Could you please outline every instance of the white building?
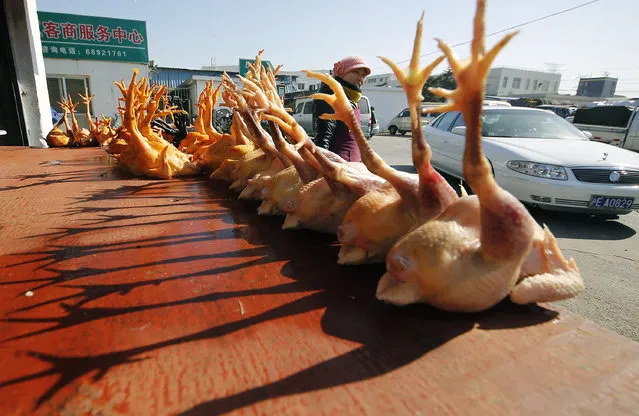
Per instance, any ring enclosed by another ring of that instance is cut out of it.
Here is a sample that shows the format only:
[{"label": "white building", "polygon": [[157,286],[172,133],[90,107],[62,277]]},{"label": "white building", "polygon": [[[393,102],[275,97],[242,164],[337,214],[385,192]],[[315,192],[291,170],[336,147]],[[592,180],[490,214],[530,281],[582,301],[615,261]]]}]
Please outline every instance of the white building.
[{"label": "white building", "polygon": [[[319,89],[321,83],[318,79],[309,77],[303,72],[299,71],[280,71],[281,74],[290,75],[293,79],[293,86],[292,90],[295,92],[306,91],[315,91]],[[327,74],[331,72],[328,70],[311,70],[315,72]]]},{"label": "white building", "polygon": [[542,97],[549,94],[557,94],[558,92],[561,79],[561,74],[548,72],[502,67],[490,68],[486,83],[486,95],[493,96],[499,96],[516,97],[520,96],[533,97]]},{"label": "white building", "polygon": [[366,79],[364,87],[401,87],[401,86],[393,72],[389,73],[371,75]]},{"label": "white building", "polygon": [[[491,68],[488,75],[486,85],[486,95],[495,96],[508,96],[512,97],[523,96],[543,96],[549,94],[557,94],[561,78],[561,74],[548,72],[528,70],[512,68],[499,67],[497,68]],[[384,86],[395,87],[401,87],[393,72],[388,73],[370,75],[365,82],[364,88],[371,87],[380,87]]]}]

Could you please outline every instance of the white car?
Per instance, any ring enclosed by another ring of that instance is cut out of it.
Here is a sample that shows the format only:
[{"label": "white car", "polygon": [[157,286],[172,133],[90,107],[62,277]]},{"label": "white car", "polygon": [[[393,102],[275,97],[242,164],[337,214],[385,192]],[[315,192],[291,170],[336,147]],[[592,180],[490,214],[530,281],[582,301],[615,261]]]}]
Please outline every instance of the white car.
[{"label": "white car", "polygon": [[[492,167],[495,178],[499,185],[525,203],[547,209],[599,214],[604,217],[626,214],[639,209],[639,153],[588,140],[586,134],[550,111],[530,108],[508,107],[484,107],[482,121],[483,149]],[[432,163],[435,168],[463,180],[462,160],[465,144],[466,129],[463,117],[459,112],[448,112],[441,115],[422,128],[425,136],[432,149]]]}]

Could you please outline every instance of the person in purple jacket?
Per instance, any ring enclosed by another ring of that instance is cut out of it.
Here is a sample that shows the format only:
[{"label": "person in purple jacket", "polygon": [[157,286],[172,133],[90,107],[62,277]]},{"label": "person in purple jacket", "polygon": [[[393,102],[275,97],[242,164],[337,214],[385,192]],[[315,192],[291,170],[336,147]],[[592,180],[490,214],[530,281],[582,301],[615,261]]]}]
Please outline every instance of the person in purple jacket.
[{"label": "person in purple jacket", "polygon": [[[360,162],[361,156],[353,134],[342,121],[330,120],[323,120],[319,116],[325,113],[334,113],[332,107],[323,100],[313,100],[313,123],[315,135],[314,142],[317,146],[327,149],[337,154],[347,161]],[[369,66],[361,56],[348,56],[334,64],[332,75],[342,86],[354,110],[358,123],[362,123],[358,103],[362,94],[360,89],[371,70]],[[326,84],[322,84],[319,90],[320,93],[333,94],[332,90]]]}]

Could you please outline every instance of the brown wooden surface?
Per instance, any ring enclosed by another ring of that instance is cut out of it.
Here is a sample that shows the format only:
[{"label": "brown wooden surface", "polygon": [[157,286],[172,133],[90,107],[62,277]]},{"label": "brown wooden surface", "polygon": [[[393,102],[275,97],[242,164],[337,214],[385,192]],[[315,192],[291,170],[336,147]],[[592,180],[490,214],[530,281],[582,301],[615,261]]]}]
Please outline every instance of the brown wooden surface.
[{"label": "brown wooden surface", "polygon": [[507,302],[479,314],[444,313],[424,305],[400,308],[382,304],[373,295],[384,266],[341,267],[336,264],[337,247],[334,237],[306,231],[281,231],[282,218],[257,216],[255,203],[240,201],[222,185],[203,179],[154,180],[134,178],[120,171],[101,149],[50,149],[0,148],[0,414],[125,414],[140,415],[237,413],[242,414],[636,414],[639,404],[639,344],[551,306],[517,306]]}]

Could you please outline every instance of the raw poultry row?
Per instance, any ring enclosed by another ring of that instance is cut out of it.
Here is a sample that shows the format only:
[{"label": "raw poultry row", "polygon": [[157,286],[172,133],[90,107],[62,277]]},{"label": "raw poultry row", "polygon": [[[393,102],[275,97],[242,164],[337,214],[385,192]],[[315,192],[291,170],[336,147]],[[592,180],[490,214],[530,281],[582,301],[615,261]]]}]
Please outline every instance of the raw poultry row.
[{"label": "raw poultry row", "polygon": [[[90,112],[90,102],[95,96],[93,95],[89,96],[87,90],[84,95],[78,94],[86,107],[86,111],[85,115],[90,129],[79,127],[75,114],[76,108],[80,102],[74,103],[70,95],[65,99],[64,97],[58,104],[63,111],[63,115],[46,137],[47,144],[52,147],[68,147],[72,146],[77,147],[96,146],[114,135],[113,129],[111,127],[111,119],[101,116],[101,120],[96,117],[95,121],[92,120]],[[63,124],[66,126],[64,131],[60,128]],[[71,117],[71,126],[68,120],[69,114]]]},{"label": "raw poultry row", "polygon": [[[539,226],[520,202],[497,185],[481,147],[481,120],[485,78],[491,63],[514,34],[508,35],[486,54],[484,46],[484,22],[485,0],[478,0],[471,57],[467,63],[460,62],[445,43],[437,41],[453,71],[458,87],[455,91],[433,90],[449,101],[440,111],[457,110],[462,112],[467,123],[464,175],[476,195],[459,197],[447,182],[430,164],[430,149],[421,131],[420,110],[422,89],[431,72],[445,57],[439,58],[424,68],[419,68],[419,60],[423,15],[418,24],[411,63],[406,73],[386,58],[382,58],[392,69],[407,94],[412,120],[412,157],[417,174],[402,173],[388,165],[370,146],[363,134],[341,86],[330,76],[307,71],[308,76],[319,79],[333,89],[334,95],[315,94],[315,98],[326,100],[336,112],[321,117],[343,120],[354,134],[361,152],[363,163],[350,163],[314,144],[285,108],[275,86],[275,71],[263,69],[260,51],[240,90],[226,74],[215,90],[210,82],[200,96],[196,132],[189,133],[178,150],[150,126],[153,119],[173,114],[177,110],[168,107],[158,112],[158,104],[165,87],[149,87],[146,79],[136,81],[137,71],[128,86],[116,82],[123,95],[123,126],[102,145],[132,172],[163,178],[209,172],[212,179],[227,181],[240,198],[263,200],[257,212],[262,215],[285,215],[283,229],[304,228],[336,234],[341,244],[338,260],[341,265],[385,261],[387,270],[378,284],[377,298],[398,305],[423,302],[445,310],[471,312],[489,308],[508,296],[516,303],[554,301],[574,297],[583,290],[583,281],[574,260],[564,258],[551,232]],[[221,95],[224,105],[234,109],[231,134],[220,134],[212,127],[211,113]],[[268,133],[261,125],[268,123]]]}]

